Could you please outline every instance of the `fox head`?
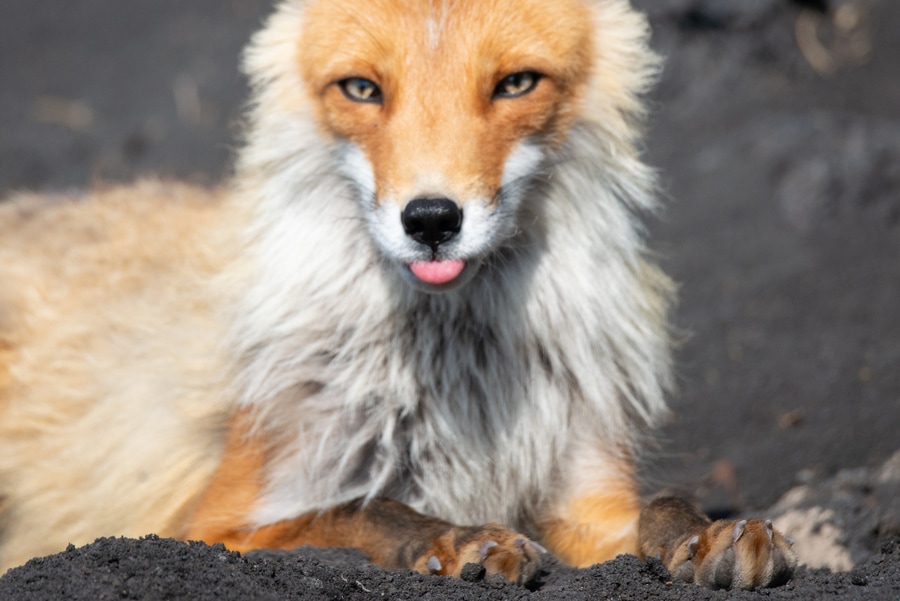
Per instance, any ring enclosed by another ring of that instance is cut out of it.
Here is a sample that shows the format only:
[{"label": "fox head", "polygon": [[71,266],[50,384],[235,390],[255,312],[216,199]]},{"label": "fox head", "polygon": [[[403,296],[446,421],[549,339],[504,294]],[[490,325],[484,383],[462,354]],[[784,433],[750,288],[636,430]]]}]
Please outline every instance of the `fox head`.
[{"label": "fox head", "polygon": [[578,122],[591,122],[602,128],[610,144],[629,154],[634,134],[632,120],[640,105],[637,99],[653,67],[654,56],[646,50],[646,26],[621,0],[374,0],[361,4],[353,0],[289,0],[282,5],[249,49],[245,66],[257,91],[256,121],[294,119],[313,123],[318,144],[328,148],[338,170],[355,187],[371,236],[385,259],[414,287],[429,293],[459,288],[477,274],[484,260],[516,234],[518,205],[536,180],[547,176],[554,157]]}]

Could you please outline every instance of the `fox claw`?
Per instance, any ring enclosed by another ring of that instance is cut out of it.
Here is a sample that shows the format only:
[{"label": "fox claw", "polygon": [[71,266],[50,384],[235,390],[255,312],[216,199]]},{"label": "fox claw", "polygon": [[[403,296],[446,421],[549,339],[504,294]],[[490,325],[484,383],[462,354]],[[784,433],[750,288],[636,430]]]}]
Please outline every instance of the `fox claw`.
[{"label": "fox claw", "polygon": [[735,543],[740,539],[744,532],[744,530],[747,524],[747,520],[742,520],[735,523],[732,532],[732,542]]},{"label": "fox claw", "polygon": [[488,576],[499,574],[510,581],[522,584],[529,582],[536,574],[540,566],[540,554],[547,552],[543,547],[520,534],[499,525],[489,524],[484,526],[471,528],[452,528],[443,535],[433,540],[428,553],[420,556],[412,565],[421,573],[460,576],[466,564],[478,564],[484,567],[484,573]]},{"label": "fox claw", "polygon": [[643,558],[659,555],[668,569],[673,579],[689,582],[716,589],[747,589],[780,585],[790,579],[797,564],[797,555],[791,548],[794,543],[775,528],[770,520],[711,521],[689,503],[677,497],[659,497],[642,510],[639,526],[640,553]]},{"label": "fox claw", "polygon": [[730,534],[726,534],[728,524],[719,522],[712,524],[701,536],[704,540],[703,548],[705,553],[692,558],[694,565],[694,581],[709,588],[742,589],[777,586],[787,581],[791,576],[797,564],[797,558],[788,539],[773,527],[771,521],[742,520],[732,524]]},{"label": "fox claw", "polygon": [[479,563],[483,563],[491,552],[491,550],[499,546],[499,543],[493,540],[489,540],[481,544],[478,552],[480,559]]},{"label": "fox claw", "polygon": [[442,569],[442,564],[437,556],[432,556],[427,559],[426,566],[432,574],[439,574]]}]

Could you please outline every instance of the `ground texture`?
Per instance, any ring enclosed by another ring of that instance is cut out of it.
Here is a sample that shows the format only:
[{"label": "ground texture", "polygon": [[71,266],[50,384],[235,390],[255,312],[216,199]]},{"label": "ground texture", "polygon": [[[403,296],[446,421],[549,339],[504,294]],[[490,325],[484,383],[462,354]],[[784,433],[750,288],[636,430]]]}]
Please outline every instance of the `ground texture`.
[{"label": "ground texture", "polygon": [[885,541],[877,553],[849,573],[802,569],[786,586],[759,591],[713,591],[682,583],[670,583],[666,570],[659,564],[644,564],[633,555],[578,571],[551,562],[530,589],[501,580],[485,579],[476,571],[465,580],[422,575],[407,571],[386,571],[365,562],[355,551],[306,548],[296,552],[238,555],[219,545],[186,544],[168,539],[103,539],[85,547],[31,562],[0,579],[0,599],[89,601],[123,599],[164,600],[308,600],[312,601],[385,599],[398,600],[442,599],[469,600],[573,601],[607,599],[622,601],[704,599],[875,599],[896,600],[900,594],[900,539]]},{"label": "ground texture", "polygon": [[[659,259],[680,284],[679,392],[672,400],[675,418],[661,433],[658,451],[647,463],[647,492],[667,488],[688,493],[717,515],[771,515],[796,539],[802,560],[836,570],[804,569],[784,588],[748,593],[711,592],[668,582],[663,569],[626,557],[580,572],[551,562],[531,590],[477,578],[465,581],[381,571],[350,551],[316,550],[242,557],[219,548],[157,539],[109,539],[32,562],[0,578],[0,599],[291,599],[436,598],[541,599],[900,598],[900,266],[900,3],[889,0],[634,0],[651,16],[656,46],[668,61],[653,102],[646,157],[659,168],[667,199],[665,212],[649,224]],[[240,48],[271,6],[262,0],[136,0],[126,3],[109,0],[18,0],[0,3],[0,189],[63,189],[154,174],[211,183],[227,177],[246,90],[235,69]]]}]

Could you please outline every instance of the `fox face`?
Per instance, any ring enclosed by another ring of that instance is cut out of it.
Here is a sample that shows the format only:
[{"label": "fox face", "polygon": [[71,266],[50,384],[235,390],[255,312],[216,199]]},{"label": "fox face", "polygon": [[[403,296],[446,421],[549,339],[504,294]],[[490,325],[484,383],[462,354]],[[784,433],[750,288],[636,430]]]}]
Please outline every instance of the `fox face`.
[{"label": "fox face", "polygon": [[415,1],[375,0],[363,6],[351,0],[314,0],[305,5],[297,65],[318,129],[332,144],[342,172],[357,188],[370,232],[386,259],[415,287],[431,293],[458,288],[476,275],[483,260],[516,231],[516,212],[522,196],[554,150],[559,147],[583,99],[592,57],[591,18],[585,3],[577,0],[425,0]]}]

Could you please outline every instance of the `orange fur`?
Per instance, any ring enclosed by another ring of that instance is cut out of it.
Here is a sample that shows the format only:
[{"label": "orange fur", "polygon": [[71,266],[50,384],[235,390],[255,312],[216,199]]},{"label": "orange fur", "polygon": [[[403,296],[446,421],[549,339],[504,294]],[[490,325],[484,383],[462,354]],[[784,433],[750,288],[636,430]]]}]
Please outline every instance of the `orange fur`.
[{"label": "orange fur", "polygon": [[[259,497],[263,481],[268,444],[253,434],[252,417],[240,411],[232,420],[225,451],[216,473],[189,519],[189,524],[181,538],[224,543],[229,549],[240,551],[259,549],[290,549],[304,545],[353,547],[365,551],[373,561],[387,567],[407,567],[426,573],[434,571],[427,563],[429,558],[439,558],[441,574],[458,575],[467,562],[483,562],[489,574],[499,573],[511,581],[520,580],[523,563],[536,569],[536,551],[516,542],[517,537],[524,542],[525,538],[495,523],[476,528],[458,527],[444,521],[419,514],[401,503],[380,498],[364,505],[354,503],[256,528],[247,525],[247,519]],[[486,557],[480,557],[480,546],[488,540],[504,545],[510,552],[495,552]],[[526,552],[534,556],[523,562]]]},{"label": "orange fur", "polygon": [[251,438],[249,424],[251,419],[243,412],[239,412],[232,418],[227,437],[226,446],[216,472],[192,514],[183,537],[188,539],[224,543],[235,551],[261,547],[284,548],[273,540],[269,541],[256,540],[257,534],[247,528],[247,517],[258,499],[263,482],[263,471],[265,464],[265,454],[261,440]]},{"label": "orange fur", "polygon": [[571,499],[557,516],[542,523],[542,539],[551,551],[568,564],[583,567],[611,559],[622,553],[636,554],[638,547],[637,530],[636,526],[641,507],[637,492],[631,482],[623,482],[605,487],[602,492],[587,494]]},{"label": "orange fur", "polygon": [[[377,197],[406,198],[425,189],[463,199],[484,195],[490,198],[499,185],[505,159],[517,141],[540,134],[559,142],[582,98],[592,51],[590,20],[584,4],[561,1],[549,20],[546,10],[537,10],[526,0],[514,11],[499,9],[496,2],[477,0],[449,0],[442,6],[424,1],[398,11],[390,0],[378,0],[365,12],[353,1],[318,2],[309,7],[308,23],[332,23],[328,28],[310,26],[301,34],[306,49],[300,68],[309,86],[322,128],[329,134],[359,144],[373,165]],[[545,74],[534,91],[514,102],[488,102],[497,82],[505,76],[530,69]],[[349,101],[335,83],[347,77],[362,77],[377,83],[384,94],[384,105]],[[440,44],[429,44],[429,35],[395,35],[395,32],[421,32],[428,19],[434,20]],[[485,47],[471,48],[471,39],[491,40]],[[521,31],[539,32],[540,45]],[[440,179],[428,179],[434,173],[441,173]]]},{"label": "orange fur", "polygon": [[[219,389],[225,367],[215,341],[221,338],[213,296],[197,284],[221,270],[231,257],[230,247],[219,239],[232,237],[237,215],[224,209],[222,191],[145,180],[127,188],[98,189],[88,200],[58,196],[15,196],[0,207],[0,438],[3,442],[0,477],[6,510],[0,519],[3,546],[0,566],[14,565],[38,554],[56,552],[68,542],[83,543],[103,535],[177,535],[218,460],[228,407]],[[93,467],[88,472],[72,468],[73,462]],[[126,456],[128,470],[114,469]],[[128,411],[108,411],[119,403]],[[177,447],[177,459],[165,462]]]}]

